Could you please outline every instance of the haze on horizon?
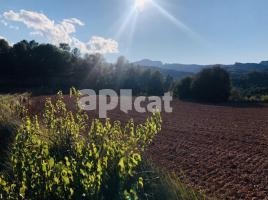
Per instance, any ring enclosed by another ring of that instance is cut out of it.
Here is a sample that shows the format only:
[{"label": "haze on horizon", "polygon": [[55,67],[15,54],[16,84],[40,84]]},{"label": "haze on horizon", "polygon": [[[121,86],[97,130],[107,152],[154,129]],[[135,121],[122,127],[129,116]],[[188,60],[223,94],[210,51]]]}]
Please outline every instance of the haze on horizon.
[{"label": "haze on horizon", "polygon": [[73,47],[77,47],[84,53],[103,53],[108,61],[114,61],[118,56],[123,55],[132,62],[146,58],[153,60],[159,60],[165,63],[204,64],[232,64],[236,62],[253,62],[257,63],[264,60],[268,60],[268,28],[267,24],[268,18],[268,1],[264,0],[227,0],[223,1],[207,0],[200,1],[196,0],[109,0],[71,1],[67,3],[63,0],[54,1],[50,0],[46,1],[26,0],[22,1],[16,0],[5,1],[1,2],[0,15],[0,38],[5,38],[12,44],[24,39],[55,44],[68,43]]}]

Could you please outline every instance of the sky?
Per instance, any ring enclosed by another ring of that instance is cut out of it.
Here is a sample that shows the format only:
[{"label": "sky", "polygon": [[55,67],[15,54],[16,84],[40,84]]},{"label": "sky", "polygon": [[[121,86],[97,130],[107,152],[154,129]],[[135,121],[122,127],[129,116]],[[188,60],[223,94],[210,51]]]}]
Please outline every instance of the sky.
[{"label": "sky", "polygon": [[268,59],[268,10],[268,0],[138,0],[45,0],[0,0],[0,38],[5,38],[12,44],[22,40],[35,40],[41,43],[51,43],[57,45],[61,43],[69,43],[72,48],[78,47],[82,53],[102,53],[108,61],[115,61],[117,57],[122,55],[132,62],[146,58],[168,63],[203,64],[231,64],[237,62],[259,62]]}]

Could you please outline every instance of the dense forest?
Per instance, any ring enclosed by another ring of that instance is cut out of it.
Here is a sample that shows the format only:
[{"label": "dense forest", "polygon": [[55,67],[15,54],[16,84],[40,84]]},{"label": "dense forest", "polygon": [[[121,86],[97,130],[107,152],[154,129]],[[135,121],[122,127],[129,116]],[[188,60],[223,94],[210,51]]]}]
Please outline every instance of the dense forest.
[{"label": "dense forest", "polygon": [[240,92],[242,96],[250,97],[255,96],[257,97],[263,95],[267,95],[268,93],[268,72],[265,71],[261,72],[256,71],[252,71],[252,72],[244,74],[233,76],[232,77],[232,82],[234,87]]},{"label": "dense forest", "polygon": [[170,76],[165,76],[157,70],[147,69],[132,65],[123,57],[119,57],[115,64],[107,63],[101,54],[87,55],[81,55],[78,49],[71,49],[68,44],[60,44],[59,47],[49,44],[39,44],[34,41],[27,42],[26,39],[11,46],[3,38],[0,42],[0,68],[1,72],[0,77],[0,92],[7,92],[30,91],[34,93],[54,93],[59,90],[68,92],[70,87],[94,89],[96,90],[109,88],[117,91],[120,89],[132,89],[134,95],[142,94],[153,95],[162,95],[164,91],[168,91],[172,86],[173,80]]},{"label": "dense forest", "polygon": [[174,89],[174,95],[182,99],[191,99],[199,101],[212,102],[219,102],[228,101],[231,93],[231,85],[230,76],[228,72],[219,66],[215,66],[211,68],[205,68],[200,72],[193,76],[186,77],[177,83]]}]

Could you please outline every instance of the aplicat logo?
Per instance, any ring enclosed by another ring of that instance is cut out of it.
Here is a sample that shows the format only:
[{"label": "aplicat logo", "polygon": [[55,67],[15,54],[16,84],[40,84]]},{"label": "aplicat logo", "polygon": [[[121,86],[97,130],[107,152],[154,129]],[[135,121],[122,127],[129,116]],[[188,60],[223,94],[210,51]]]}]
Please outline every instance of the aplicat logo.
[{"label": "aplicat logo", "polygon": [[79,90],[81,97],[78,103],[80,108],[87,111],[97,110],[98,108],[99,114],[99,118],[107,118],[107,112],[116,109],[119,105],[121,112],[122,110],[125,114],[134,109],[137,113],[154,112],[158,111],[161,112],[171,113],[173,110],[171,106],[171,103],[173,99],[170,92],[165,93],[164,96],[151,96],[147,97],[143,96],[132,97],[132,89],[121,89],[119,97],[116,91],[109,89],[104,89],[99,91],[97,96],[96,91],[89,89]]}]

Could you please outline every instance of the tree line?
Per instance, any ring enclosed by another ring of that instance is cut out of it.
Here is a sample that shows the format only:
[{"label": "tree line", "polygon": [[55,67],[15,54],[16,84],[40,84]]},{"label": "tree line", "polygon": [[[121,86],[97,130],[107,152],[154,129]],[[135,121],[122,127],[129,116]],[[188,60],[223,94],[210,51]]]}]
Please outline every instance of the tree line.
[{"label": "tree line", "polygon": [[157,70],[134,65],[128,62],[125,57],[119,57],[115,63],[107,63],[101,54],[82,55],[77,48],[71,49],[68,44],[61,44],[57,46],[50,44],[40,44],[35,41],[28,41],[24,40],[17,43],[12,46],[5,40],[1,39],[0,42],[0,92],[12,92],[29,91],[35,94],[53,94],[60,90],[67,93],[72,86],[81,89],[93,89],[97,91],[103,89],[112,89],[118,92],[121,89],[132,89],[134,95],[162,95],[168,91],[173,91],[174,96],[184,99],[192,99],[200,101],[227,101],[230,95],[231,85],[229,74],[219,66],[202,70],[202,71],[194,76],[185,78],[180,81],[176,81],[169,75],[164,75]]},{"label": "tree line", "polygon": [[184,78],[178,82],[174,89],[174,95],[181,99],[202,101],[207,102],[221,102],[228,101],[231,93],[231,81],[229,73],[218,65],[211,68],[204,69],[200,72],[193,76],[189,76]]},{"label": "tree line", "polygon": [[34,41],[29,41],[23,40],[11,46],[3,38],[0,42],[0,92],[24,91],[27,90],[38,93],[54,93],[59,90],[68,92],[70,87],[94,89],[96,90],[105,89],[113,89],[117,91],[121,89],[132,89],[134,95],[162,95],[164,91],[168,91],[172,86],[173,80],[170,76],[165,76],[157,70],[146,69],[132,65],[123,57],[119,57],[116,63],[113,64],[106,62],[103,56],[99,54],[85,55],[81,56],[80,51],[76,48],[72,50],[68,44],[61,44],[57,46],[50,44],[39,44]]}]

